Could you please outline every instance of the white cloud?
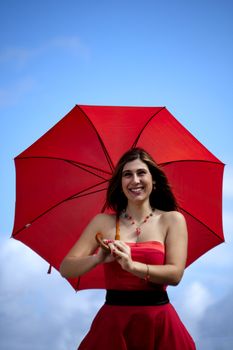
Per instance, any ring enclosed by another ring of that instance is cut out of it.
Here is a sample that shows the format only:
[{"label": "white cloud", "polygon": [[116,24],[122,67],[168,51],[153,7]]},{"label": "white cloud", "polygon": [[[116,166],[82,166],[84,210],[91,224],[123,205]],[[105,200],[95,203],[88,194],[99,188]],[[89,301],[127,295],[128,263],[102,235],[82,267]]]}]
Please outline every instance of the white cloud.
[{"label": "white cloud", "polygon": [[224,298],[208,307],[203,315],[202,319],[200,321],[198,326],[199,334],[198,344],[200,349],[211,350],[231,350],[233,347],[233,312],[232,314],[233,306],[233,288]]},{"label": "white cloud", "polygon": [[76,293],[64,279],[54,270],[51,275],[47,275],[48,264],[28,248],[17,241],[8,239],[1,242],[0,259],[0,303],[1,307],[0,312],[0,348],[6,350],[16,350],[20,349],[27,350],[48,350],[58,350],[75,349],[88,330],[92,320],[99,307],[103,302],[103,291],[84,291]]},{"label": "white cloud", "polygon": [[233,196],[233,168],[230,166],[226,166],[224,170],[224,174],[223,189],[223,193],[225,198],[232,198]]},{"label": "white cloud", "polygon": [[32,49],[21,47],[8,47],[0,51],[0,63],[4,64],[5,63],[13,62],[19,64],[17,65],[22,66],[24,65],[31,59],[36,56],[41,52],[41,48],[36,48]]},{"label": "white cloud", "polygon": [[0,63],[4,64],[5,63],[13,63],[17,65],[21,68],[25,66],[32,60],[43,55],[47,54],[51,51],[58,50],[62,51],[70,55],[71,54],[80,57],[85,60],[89,59],[90,55],[90,49],[82,41],[79,36],[63,36],[59,37],[56,37],[50,40],[44,42],[37,46],[33,47],[6,47],[0,51]]},{"label": "white cloud", "polygon": [[184,323],[194,340],[196,340],[198,336],[198,326],[200,321],[205,313],[206,309],[215,301],[213,296],[205,285],[199,281],[194,281],[181,287],[181,286],[176,290],[174,294],[178,293],[174,299],[174,305],[177,310],[179,315],[181,319]]},{"label": "white cloud", "polygon": [[204,314],[208,306],[212,304],[213,302],[213,298],[212,296],[206,287],[199,282],[195,281],[187,288],[184,294],[184,308],[186,308],[192,315],[196,320],[199,320]]},{"label": "white cloud", "polygon": [[54,39],[49,43],[48,42],[48,46],[50,46],[56,48],[56,47],[61,49],[64,50],[69,50],[72,54],[80,56],[85,59],[88,59],[90,56],[90,49],[83,43],[79,37],[75,36],[65,37],[67,36],[62,36]]},{"label": "white cloud", "polygon": [[226,239],[226,242],[231,243],[233,243],[233,210],[229,210],[225,209],[223,213],[223,221],[224,231]]},{"label": "white cloud", "polygon": [[14,105],[25,95],[32,91],[36,85],[35,80],[30,77],[26,77],[15,83],[7,87],[1,88],[0,89],[0,107],[6,107],[4,106]]},{"label": "white cloud", "polygon": [[[0,63],[3,68],[4,64],[13,66],[20,70],[24,69],[36,72],[38,68],[38,64],[43,67],[41,64],[44,58],[48,62],[48,58],[53,61],[57,61],[57,57],[61,55],[66,55],[70,57],[80,58],[85,61],[88,61],[90,57],[90,50],[81,40],[78,36],[63,36],[59,37],[56,37],[48,41],[43,42],[39,45],[34,47],[9,47],[3,48],[0,52]],[[0,86],[0,107],[5,107],[17,104],[22,98],[33,90],[37,84],[35,79],[29,76],[26,76],[20,80],[4,86]],[[12,69],[8,74],[12,75]],[[30,66],[31,62],[33,67]],[[49,57],[50,54],[52,58]]]}]

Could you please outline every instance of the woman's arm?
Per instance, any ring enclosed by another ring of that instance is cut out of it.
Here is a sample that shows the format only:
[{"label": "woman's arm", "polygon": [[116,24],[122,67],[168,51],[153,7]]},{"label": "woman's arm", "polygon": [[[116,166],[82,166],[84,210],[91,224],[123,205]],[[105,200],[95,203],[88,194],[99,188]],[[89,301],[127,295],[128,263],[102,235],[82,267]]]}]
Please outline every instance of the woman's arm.
[{"label": "woman's arm", "polygon": [[98,214],[100,215],[95,216],[85,229],[79,239],[72,248],[63,260],[60,266],[60,272],[63,277],[69,278],[78,277],[84,274],[89,271],[93,268],[98,264],[103,262],[107,262],[106,260],[110,258],[108,253],[104,252],[101,247],[96,254],[93,254],[98,247],[98,245],[95,239],[95,235],[97,232],[101,232],[101,227],[103,226],[104,216],[103,214]]},{"label": "woman's arm", "polygon": [[118,256],[118,262],[121,264],[122,268],[141,278],[145,278],[149,277],[149,280],[154,283],[159,284],[177,285],[180,281],[183,275],[186,262],[187,252],[187,229],[185,220],[182,214],[177,212],[169,212],[165,213],[167,232],[165,244],[166,250],[165,265],[147,265],[143,263],[132,261],[130,254],[130,249],[124,242],[120,242],[115,241],[114,247],[111,244],[111,250],[115,249],[114,253]]}]

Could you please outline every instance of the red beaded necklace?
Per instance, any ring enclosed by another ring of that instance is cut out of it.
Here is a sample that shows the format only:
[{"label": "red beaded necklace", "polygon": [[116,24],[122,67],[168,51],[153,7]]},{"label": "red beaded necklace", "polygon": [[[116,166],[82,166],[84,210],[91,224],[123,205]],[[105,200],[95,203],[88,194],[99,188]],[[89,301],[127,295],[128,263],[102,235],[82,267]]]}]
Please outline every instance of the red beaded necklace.
[{"label": "red beaded necklace", "polygon": [[141,226],[148,221],[149,218],[153,216],[154,209],[152,209],[151,213],[150,213],[138,224],[136,224],[135,220],[130,215],[125,212],[127,211],[123,211],[121,214],[121,217],[127,219],[129,222],[130,220],[131,225],[136,225],[135,234],[136,232],[136,243],[138,240],[138,238],[141,233]]}]

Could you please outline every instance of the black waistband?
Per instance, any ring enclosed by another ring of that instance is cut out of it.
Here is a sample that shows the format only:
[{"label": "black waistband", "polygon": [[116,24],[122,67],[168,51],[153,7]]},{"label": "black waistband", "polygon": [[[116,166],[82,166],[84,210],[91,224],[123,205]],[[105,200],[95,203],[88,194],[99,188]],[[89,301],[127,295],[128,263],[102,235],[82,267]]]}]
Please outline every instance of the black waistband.
[{"label": "black waistband", "polygon": [[105,304],[109,305],[128,306],[142,306],[163,305],[169,303],[169,299],[166,291],[160,291],[150,290],[146,291],[142,290],[107,290],[106,295],[106,300]]}]

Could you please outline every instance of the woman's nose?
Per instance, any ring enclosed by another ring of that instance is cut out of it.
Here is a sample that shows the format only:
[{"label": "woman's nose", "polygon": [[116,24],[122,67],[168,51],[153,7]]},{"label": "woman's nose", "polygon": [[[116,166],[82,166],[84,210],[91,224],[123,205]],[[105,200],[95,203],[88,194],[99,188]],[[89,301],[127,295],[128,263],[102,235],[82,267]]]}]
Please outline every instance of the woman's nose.
[{"label": "woman's nose", "polygon": [[140,180],[137,174],[133,174],[133,180],[132,178],[133,182],[134,183],[139,183]]}]

